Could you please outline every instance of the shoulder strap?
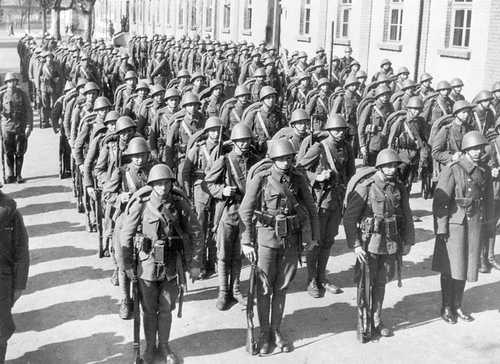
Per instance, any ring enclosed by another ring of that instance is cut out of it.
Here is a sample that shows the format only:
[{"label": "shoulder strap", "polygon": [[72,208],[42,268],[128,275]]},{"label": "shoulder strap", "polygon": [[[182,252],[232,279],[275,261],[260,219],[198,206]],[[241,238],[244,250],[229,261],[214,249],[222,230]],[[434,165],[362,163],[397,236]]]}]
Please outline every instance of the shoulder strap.
[{"label": "shoulder strap", "polygon": [[241,170],[238,165],[235,164],[230,155],[227,155],[226,159],[229,165],[231,173],[233,177],[233,179],[241,193],[244,194],[245,192],[245,177],[241,171]]},{"label": "shoulder strap", "polygon": [[321,141],[321,143],[323,147],[328,163],[329,164],[331,169],[338,175],[339,175],[339,173],[336,167],[335,162],[335,161],[327,144],[325,140]]},{"label": "shoulder strap", "polygon": [[296,198],[292,193],[291,191],[286,188],[272,177],[272,175],[268,175],[267,177],[267,181],[278,191],[282,192],[285,196],[288,200],[289,199],[292,204],[295,208],[299,208],[299,204]]},{"label": "shoulder strap", "polygon": [[260,111],[257,111],[257,118],[260,124],[261,128],[262,128],[267,139],[271,138],[269,133],[262,117]]}]

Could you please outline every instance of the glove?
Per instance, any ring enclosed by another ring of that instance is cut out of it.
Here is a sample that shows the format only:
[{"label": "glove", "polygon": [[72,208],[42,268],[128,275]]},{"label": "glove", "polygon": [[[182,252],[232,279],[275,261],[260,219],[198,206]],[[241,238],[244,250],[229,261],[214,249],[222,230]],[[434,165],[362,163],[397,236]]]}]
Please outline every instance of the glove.
[{"label": "glove", "polygon": [[125,270],[126,275],[131,281],[136,282],[137,280],[137,276],[135,272],[132,268],[130,268]]}]

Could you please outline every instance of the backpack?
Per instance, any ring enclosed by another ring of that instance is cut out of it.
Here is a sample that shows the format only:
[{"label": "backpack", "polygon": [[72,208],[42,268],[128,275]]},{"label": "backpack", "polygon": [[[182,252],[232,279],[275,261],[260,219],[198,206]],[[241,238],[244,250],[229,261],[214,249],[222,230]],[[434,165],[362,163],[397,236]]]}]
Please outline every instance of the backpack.
[{"label": "backpack", "polygon": [[344,210],[346,209],[349,202],[353,196],[355,190],[358,185],[363,182],[367,180],[373,176],[377,170],[375,167],[369,166],[360,167],[356,172],[351,178],[348,183],[346,187],[346,191],[344,201]]},{"label": "backpack", "polygon": [[434,139],[438,133],[439,133],[442,128],[447,126],[451,123],[453,119],[453,115],[445,115],[435,121],[432,125],[429,136],[428,143],[431,147],[434,143]]}]

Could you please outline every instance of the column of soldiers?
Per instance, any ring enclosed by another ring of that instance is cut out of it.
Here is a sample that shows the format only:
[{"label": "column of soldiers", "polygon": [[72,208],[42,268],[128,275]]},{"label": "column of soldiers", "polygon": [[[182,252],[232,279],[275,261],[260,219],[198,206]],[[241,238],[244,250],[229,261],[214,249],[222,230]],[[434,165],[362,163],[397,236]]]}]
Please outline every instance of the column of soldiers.
[{"label": "column of soldiers", "polygon": [[[153,38],[133,36],[126,47],[108,46],[102,40],[87,44],[77,37],[62,45],[45,38],[40,46],[28,36],[20,40],[19,51],[30,59],[21,65],[22,78],[29,81],[31,98],[40,115],[42,128],[49,122],[60,135],[61,178],[72,177],[79,212],[85,213],[87,231],[99,233],[99,257],[111,256],[116,267],[111,280],[122,295],[118,316],[128,320],[134,315],[133,285],[139,288],[144,316],[145,362],[151,363],[158,352],[168,364],[179,361],[168,345],[173,311],[181,301],[187,270],[193,279],[218,275],[219,291],[215,307],[225,311],[237,303],[249,310],[254,301],[245,299],[240,289],[240,274],[244,256],[250,261],[255,278],[260,334],[255,353],[270,354],[275,347],[288,352],[294,347],[281,331],[287,290],[304,255],[307,266],[306,291],[315,298],[342,293],[342,288],[328,277],[326,268],[342,219],[348,243],[356,255],[355,279],[358,285],[358,337],[363,342],[392,334],[381,318],[386,282],[401,276],[402,256],[408,254],[415,238],[409,195],[414,181],[421,180],[423,197],[433,197],[437,239],[432,269],[440,271],[443,295],[442,319],[448,322],[473,319],[461,306],[465,280],[477,281],[477,273],[500,268],[494,257],[495,227],[500,211],[500,140],[497,120],[500,109],[500,83],[490,91],[481,91],[470,104],[461,94],[462,80],[440,81],[434,91],[431,74],[420,75],[419,84],[409,79],[409,70],[403,66],[395,73],[390,60],[382,60],[380,70],[365,84],[367,77],[347,46],[344,58],[334,58],[330,69],[322,47],[310,61],[305,51],[279,55],[264,44],[221,42],[198,37],[177,39],[156,34]],[[19,177],[25,140],[33,128],[29,97],[19,92],[24,114],[17,114],[17,104],[8,102],[17,89],[14,76],[8,77],[0,106],[7,125],[13,124],[14,142],[9,142],[9,128],[4,135],[9,176]],[[366,167],[355,169],[355,159],[362,158]]]}]

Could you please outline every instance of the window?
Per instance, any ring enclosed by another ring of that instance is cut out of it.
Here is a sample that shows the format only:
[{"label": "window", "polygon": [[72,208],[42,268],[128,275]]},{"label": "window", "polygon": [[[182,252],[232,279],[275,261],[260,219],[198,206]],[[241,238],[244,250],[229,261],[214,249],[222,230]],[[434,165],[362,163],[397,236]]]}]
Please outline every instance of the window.
[{"label": "window", "polygon": [[137,8],[136,0],[133,1],[132,10],[132,23],[135,24],[136,24],[136,6]]},{"label": "window", "polygon": [[178,17],[178,26],[182,27],[184,23],[184,4],[183,0],[182,0],[179,2]]},{"label": "window", "polygon": [[211,28],[212,26],[212,14],[213,16],[212,0],[206,0],[205,15],[205,27],[207,28]]},{"label": "window", "polygon": [[167,26],[171,26],[172,24],[171,18],[172,8],[172,0],[167,0],[166,15],[166,22]]},{"label": "window", "polygon": [[302,35],[309,35],[310,33],[311,8],[311,0],[301,0],[301,10],[300,17],[299,34]]},{"label": "window", "polygon": [[389,35],[388,40],[392,42],[400,42],[401,40],[403,19],[403,0],[392,0],[391,3],[390,13],[389,30]]},{"label": "window", "polygon": [[470,43],[471,22],[472,12],[472,0],[455,0],[453,4],[453,9],[452,14],[453,20],[451,21],[452,27],[452,41],[451,46],[454,47],[464,48],[468,48]]},{"label": "window", "polygon": [[223,10],[223,28],[226,29],[230,28],[230,21],[231,5],[230,0],[225,0]]},{"label": "window", "polygon": [[243,29],[246,30],[251,30],[252,22],[252,0],[245,0],[244,14],[243,25]]},{"label": "window", "polygon": [[197,4],[197,0],[192,0],[191,15],[191,28],[193,28],[193,29],[197,27],[197,13],[198,9]]},{"label": "window", "polygon": [[338,8],[337,21],[337,37],[346,39],[349,38],[349,22],[351,18],[352,0],[341,0]]}]

